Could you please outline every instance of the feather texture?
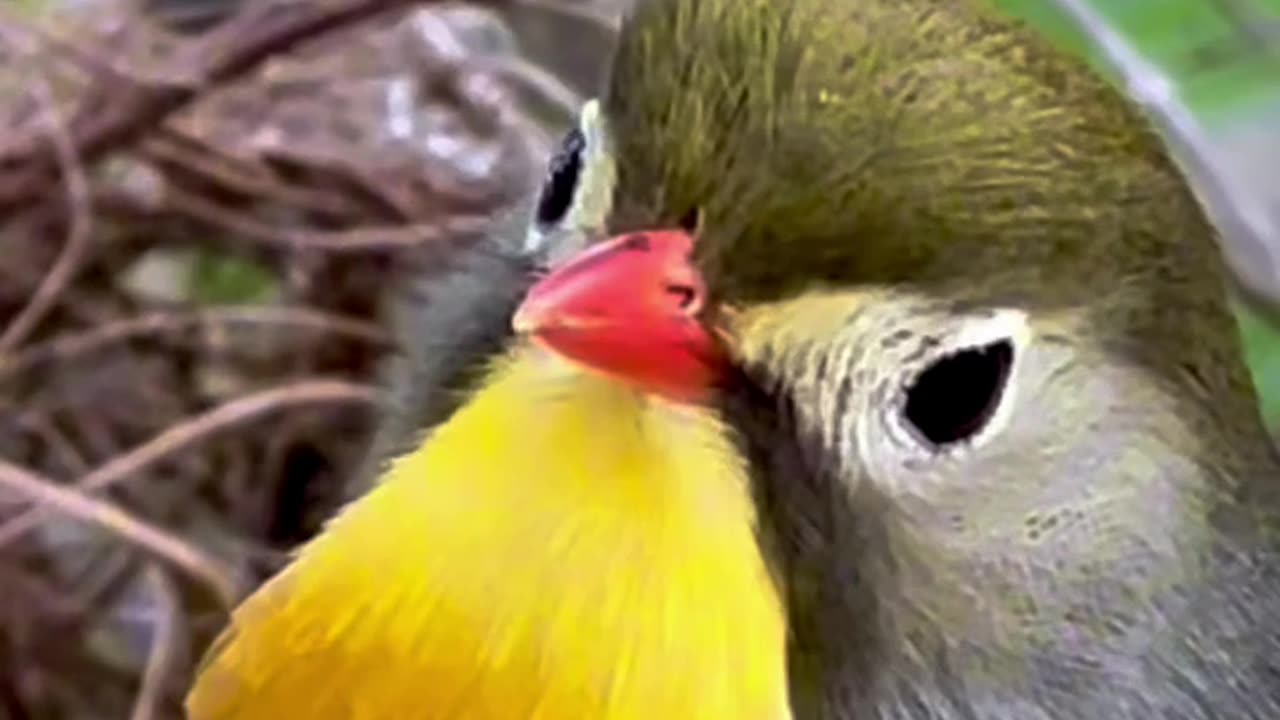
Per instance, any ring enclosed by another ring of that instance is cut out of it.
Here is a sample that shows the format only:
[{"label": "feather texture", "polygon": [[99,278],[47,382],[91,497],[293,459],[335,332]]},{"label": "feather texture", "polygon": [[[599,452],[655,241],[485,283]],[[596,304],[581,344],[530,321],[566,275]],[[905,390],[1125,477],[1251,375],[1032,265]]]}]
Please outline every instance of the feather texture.
[{"label": "feather texture", "polygon": [[428,268],[412,278],[405,286],[396,287],[390,298],[392,326],[400,346],[382,368],[382,383],[387,389],[388,401],[362,465],[347,486],[347,498],[355,500],[381,479],[390,460],[417,447],[425,435],[445,420],[462,405],[483,377],[493,358],[502,354],[512,339],[511,316],[533,279],[539,260],[514,249],[525,220],[517,211],[507,223],[516,225],[519,230],[500,226],[494,235],[477,239],[443,258],[440,266]]},{"label": "feather texture", "polygon": [[414,451],[396,460],[379,486],[344,512],[284,571],[238,609],[231,628],[214,649],[188,702],[191,720],[290,718],[506,719],[787,718],[783,614],[754,538],[754,515],[744,470],[725,429],[705,410],[665,405],[529,347],[501,360],[476,395]]}]

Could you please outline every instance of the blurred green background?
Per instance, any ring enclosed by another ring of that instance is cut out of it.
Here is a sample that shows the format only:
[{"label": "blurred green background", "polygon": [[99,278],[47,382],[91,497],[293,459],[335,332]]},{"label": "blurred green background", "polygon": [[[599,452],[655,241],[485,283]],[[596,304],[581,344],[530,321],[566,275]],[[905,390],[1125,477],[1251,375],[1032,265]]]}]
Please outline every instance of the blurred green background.
[{"label": "blurred green background", "polygon": [[[1277,75],[1277,59],[1280,55],[1280,0],[1091,0],[1089,4],[1117,31],[1132,42],[1139,51],[1169,74],[1179,85],[1194,113],[1209,118],[1246,111],[1257,103],[1274,104],[1280,97],[1280,79]],[[1056,43],[1084,55],[1106,72],[1105,64],[1092,55],[1089,44],[1061,6],[1051,0],[992,0],[996,5],[1036,26]]]},{"label": "blurred green background", "polygon": [[[1269,125],[1266,134],[1280,141],[1280,0],[1091,0],[1090,5],[1143,56],[1162,70],[1174,82],[1187,105],[1210,133],[1224,134]],[[1271,427],[1280,430],[1280,327],[1274,314],[1260,312],[1252,305],[1237,302],[1237,314],[1251,369],[1262,396],[1263,412]],[[1115,75],[1104,59],[1096,56],[1090,43],[1062,6],[1050,0],[992,0],[997,6],[1031,23],[1058,44],[1084,56],[1104,73]],[[1263,239],[1270,244],[1280,243],[1280,237]]]}]

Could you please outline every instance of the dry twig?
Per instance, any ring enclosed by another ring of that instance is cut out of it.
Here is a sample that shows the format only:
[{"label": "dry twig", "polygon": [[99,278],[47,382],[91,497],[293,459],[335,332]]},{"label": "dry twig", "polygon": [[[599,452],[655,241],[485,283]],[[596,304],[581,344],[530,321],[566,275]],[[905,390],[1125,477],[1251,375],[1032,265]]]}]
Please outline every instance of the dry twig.
[{"label": "dry twig", "polygon": [[225,606],[230,607],[239,598],[239,589],[233,572],[219,561],[181,539],[142,520],[108,502],[89,497],[76,490],[61,487],[51,479],[0,459],[0,487],[66,516],[101,528],[136,547],[179,568],[208,587]]},{"label": "dry twig", "polygon": [[362,341],[377,348],[386,347],[390,337],[378,326],[369,322],[304,308],[250,306],[181,312],[157,311],[113,322],[76,334],[64,334],[42,343],[31,345],[9,356],[0,355],[0,384],[53,360],[67,362],[101,350],[110,345],[149,335],[168,335],[199,328],[206,335],[237,325],[271,328],[303,328]]},{"label": "dry twig", "polygon": [[[11,349],[27,336],[50,308],[55,297],[68,282],[77,268],[89,242],[92,225],[92,202],[84,168],[80,165],[67,124],[62,115],[49,83],[41,73],[35,73],[30,81],[42,110],[41,117],[63,179],[67,201],[67,214],[70,219],[64,247],[25,307],[0,335],[0,355]],[[6,35],[7,44],[14,47],[22,43],[20,38],[0,22],[0,32]]]},{"label": "dry twig", "polygon": [[[301,405],[345,403],[372,404],[378,395],[372,388],[341,381],[322,379],[307,379],[233,400],[169,428],[145,443],[113,458],[82,477],[74,483],[75,490],[81,492],[98,492],[139,473],[146,467],[218,432],[248,422],[266,414]],[[0,526],[0,548],[39,525],[40,509],[35,507]],[[33,496],[33,503],[41,499]]]},{"label": "dry twig", "polygon": [[[272,2],[254,3],[205,40],[195,53],[198,70],[192,71],[192,85],[127,83],[118,75],[96,82],[69,123],[76,154],[85,162],[95,162],[105,151],[128,145],[140,134],[162,123],[197,98],[200,90],[232,81],[255,69],[263,61],[325,33],[410,4],[410,0],[333,0],[324,3]],[[0,157],[5,161],[0,172],[0,216],[31,203],[58,173],[61,161],[42,146],[27,139],[20,147],[0,147]]]},{"label": "dry twig", "polygon": [[154,720],[158,715],[158,707],[164,695],[167,680],[173,668],[177,646],[180,640],[179,629],[182,610],[177,591],[164,569],[155,564],[150,564],[143,573],[150,590],[156,599],[152,637],[152,647],[143,673],[130,720]]},{"label": "dry twig", "polygon": [[[390,279],[428,262],[449,262],[449,251],[490,229],[492,216],[537,179],[540,157],[564,122],[535,119],[576,112],[577,94],[541,69],[514,55],[499,15],[454,4],[400,0],[248,0],[243,12],[204,36],[160,37],[153,26],[106,15],[37,28],[0,11],[0,32],[53,87],[41,88],[15,73],[0,83],[0,210],[0,459],[0,580],[21,588],[0,625],[0,666],[24,668],[20,682],[0,673],[0,715],[169,719],[186,679],[185,646],[201,647],[226,619],[202,594],[182,592],[190,577],[228,603],[243,589],[237,582],[271,572],[344,499],[346,474],[357,465],[373,415],[329,410],[368,407],[379,399],[368,379],[390,344],[377,303]],[[156,620],[147,650],[133,613],[140,608]],[[30,627],[69,629],[35,641]],[[107,529],[86,535],[74,532],[79,522]],[[216,536],[218,558],[201,546]],[[234,398],[211,408],[209,397]]]},{"label": "dry twig", "polygon": [[169,205],[187,215],[232,232],[237,237],[264,243],[277,249],[288,250],[308,249],[334,253],[362,253],[403,251],[421,247],[449,238],[471,235],[488,227],[493,220],[487,216],[454,216],[439,222],[432,223],[359,228],[333,231],[301,230],[290,227],[277,227],[258,221],[251,216],[224,206],[199,195],[172,189],[167,196]]}]

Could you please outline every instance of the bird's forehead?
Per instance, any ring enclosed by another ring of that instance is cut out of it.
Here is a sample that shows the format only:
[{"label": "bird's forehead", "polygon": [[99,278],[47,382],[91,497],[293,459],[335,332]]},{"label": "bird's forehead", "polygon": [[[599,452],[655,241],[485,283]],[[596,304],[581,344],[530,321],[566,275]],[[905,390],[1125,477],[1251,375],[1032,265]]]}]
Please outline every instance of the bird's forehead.
[{"label": "bird's forehead", "polygon": [[[796,292],[796,283],[961,282],[1000,269],[1015,280],[1052,263],[1059,273],[1035,282],[1074,281],[1107,268],[1118,277],[1127,269],[1116,257],[1116,242],[1127,233],[1154,239],[1144,262],[1182,241],[1169,228],[1203,222],[1187,214],[1186,187],[1137,115],[1095,77],[1019,29],[963,3],[910,0],[894,3],[806,0],[784,3],[765,0],[650,0],[623,30],[606,101],[617,161],[613,229],[673,222],[700,208],[707,228],[698,257],[716,290],[733,298],[772,299]],[[1135,208],[1163,206],[1170,212],[1134,213]]]}]

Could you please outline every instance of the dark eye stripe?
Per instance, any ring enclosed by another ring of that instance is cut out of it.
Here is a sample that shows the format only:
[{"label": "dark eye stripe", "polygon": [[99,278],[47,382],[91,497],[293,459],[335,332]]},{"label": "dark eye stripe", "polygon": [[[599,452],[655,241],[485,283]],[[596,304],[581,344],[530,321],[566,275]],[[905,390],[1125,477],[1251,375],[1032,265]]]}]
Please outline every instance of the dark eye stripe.
[{"label": "dark eye stripe", "polygon": [[585,148],[585,138],[579,128],[574,127],[564,136],[559,149],[550,161],[548,176],[539,196],[536,212],[536,222],[542,226],[552,225],[561,221],[572,204],[582,167],[582,155]]}]

